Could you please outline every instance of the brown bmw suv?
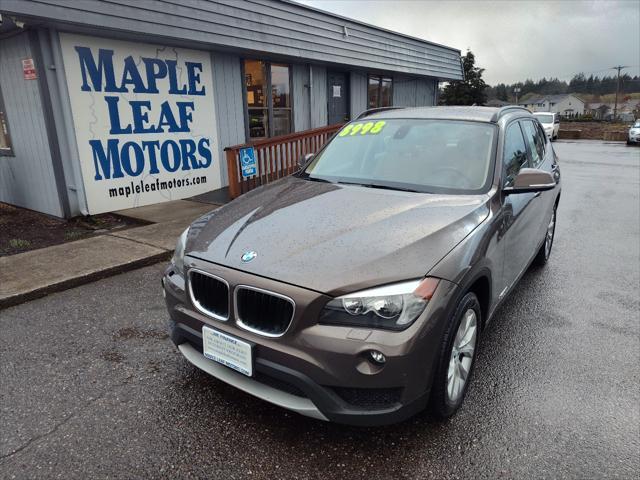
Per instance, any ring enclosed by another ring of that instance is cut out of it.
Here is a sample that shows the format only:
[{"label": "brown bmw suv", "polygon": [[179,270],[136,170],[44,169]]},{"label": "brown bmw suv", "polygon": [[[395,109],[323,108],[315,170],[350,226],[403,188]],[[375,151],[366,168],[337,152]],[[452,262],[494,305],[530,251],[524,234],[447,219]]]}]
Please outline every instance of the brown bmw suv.
[{"label": "brown bmw suv", "polygon": [[520,107],[427,107],[366,112],[341,130],[294,175],[254,190],[197,220],[180,236],[173,260],[163,278],[172,339],[186,359],[204,371],[259,398],[310,417],[344,423],[366,425],[390,423],[404,419],[428,406],[437,417],[449,417],[460,407],[468,386],[480,337],[496,309],[531,263],[546,264],[552,247],[560,189],[560,173],[555,153],[538,121]]}]

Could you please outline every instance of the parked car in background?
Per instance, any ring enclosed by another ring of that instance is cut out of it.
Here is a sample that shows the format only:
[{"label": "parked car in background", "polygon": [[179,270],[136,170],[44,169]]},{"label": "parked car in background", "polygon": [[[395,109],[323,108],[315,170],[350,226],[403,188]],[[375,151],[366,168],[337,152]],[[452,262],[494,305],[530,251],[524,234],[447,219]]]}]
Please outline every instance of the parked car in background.
[{"label": "parked car in background", "polygon": [[629,145],[634,144],[639,144],[640,142],[640,120],[636,120],[635,122],[630,128],[628,132],[627,144]]},{"label": "parked car in background", "polygon": [[536,112],[532,115],[538,119],[541,123],[548,138],[552,140],[557,139],[559,130],[560,122],[558,114],[549,112]]},{"label": "parked car in background", "polygon": [[560,194],[560,171],[556,156],[539,122],[523,107],[428,107],[367,112],[341,129],[318,153],[302,162],[300,172],[254,190],[195,221],[180,237],[173,259],[162,279],[170,321],[171,339],[186,359],[202,370],[242,390],[277,405],[314,418],[358,425],[384,424],[400,421],[429,406],[437,418],[453,416],[464,400],[483,329],[532,262],[544,266],[551,254]]}]

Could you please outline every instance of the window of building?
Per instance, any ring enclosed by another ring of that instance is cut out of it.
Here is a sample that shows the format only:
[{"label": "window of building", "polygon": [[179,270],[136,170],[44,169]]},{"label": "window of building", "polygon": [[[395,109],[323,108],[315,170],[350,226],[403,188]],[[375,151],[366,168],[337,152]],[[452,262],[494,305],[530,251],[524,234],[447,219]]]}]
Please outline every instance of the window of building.
[{"label": "window of building", "polygon": [[368,108],[375,108],[392,106],[393,82],[392,78],[373,75],[370,75],[368,79]]},{"label": "window of building", "polygon": [[289,134],[292,130],[291,80],[290,69],[288,65],[265,62],[257,60],[244,60],[244,66],[248,135],[250,139],[264,138]]},{"label": "window of building", "polygon": [[0,155],[13,156],[13,151],[11,142],[9,132],[8,122],[4,105],[2,91],[0,88]]}]

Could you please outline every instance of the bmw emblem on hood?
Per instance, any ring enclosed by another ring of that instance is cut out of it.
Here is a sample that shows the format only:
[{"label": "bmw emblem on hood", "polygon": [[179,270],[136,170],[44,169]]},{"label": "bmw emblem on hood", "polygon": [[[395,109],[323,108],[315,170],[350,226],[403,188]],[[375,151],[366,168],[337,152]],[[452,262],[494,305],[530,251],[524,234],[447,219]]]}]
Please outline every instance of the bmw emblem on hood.
[{"label": "bmw emblem on hood", "polygon": [[242,262],[247,263],[251,261],[257,257],[257,253],[254,251],[245,251],[241,257]]}]

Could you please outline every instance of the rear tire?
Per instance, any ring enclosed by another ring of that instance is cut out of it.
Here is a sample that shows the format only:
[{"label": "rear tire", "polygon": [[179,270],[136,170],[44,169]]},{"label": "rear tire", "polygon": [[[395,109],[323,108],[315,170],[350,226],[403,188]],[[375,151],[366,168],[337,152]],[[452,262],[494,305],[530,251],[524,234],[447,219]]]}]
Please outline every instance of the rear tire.
[{"label": "rear tire", "polygon": [[551,219],[546,232],[544,241],[533,262],[534,265],[540,266],[544,266],[548,261],[550,256],[555,234],[556,216],[557,206],[554,206]]},{"label": "rear tire", "polygon": [[475,294],[469,291],[460,301],[454,313],[451,318],[443,336],[432,387],[431,391],[430,406],[431,413],[438,419],[446,419],[455,414],[462,404],[469,385],[479,341],[480,327],[482,323],[480,304]]}]

